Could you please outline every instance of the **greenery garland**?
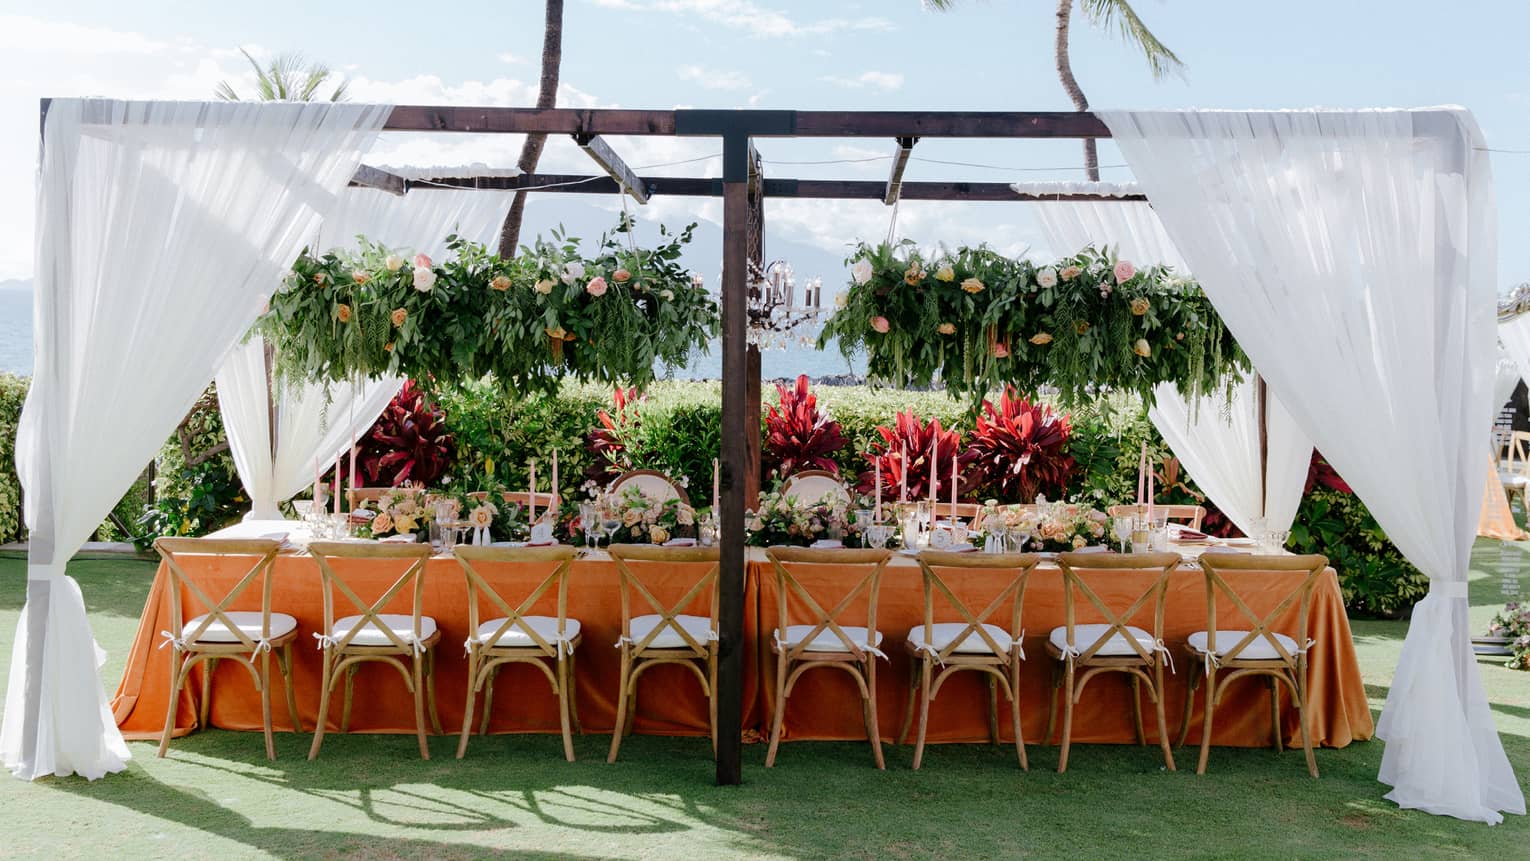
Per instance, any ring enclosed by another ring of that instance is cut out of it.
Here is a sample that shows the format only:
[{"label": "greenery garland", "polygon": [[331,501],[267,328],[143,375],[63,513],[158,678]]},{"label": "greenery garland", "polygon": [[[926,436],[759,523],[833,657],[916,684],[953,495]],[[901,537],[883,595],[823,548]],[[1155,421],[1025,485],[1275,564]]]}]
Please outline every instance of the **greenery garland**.
[{"label": "greenery garland", "polygon": [[1251,367],[1198,284],[1174,277],[1168,266],[1141,268],[1092,247],[1049,266],[1008,258],[983,245],[925,256],[910,239],[896,244],[859,245],[850,258],[852,281],[818,340],[820,349],[835,337],[847,358],[863,350],[868,357],[868,374],[875,383],[899,387],[927,387],[939,380],[955,395],[976,398],[1009,385],[1030,393],[1045,385],[1056,387],[1065,403],[1080,403],[1102,388],[1134,391],[1151,402],[1154,385],[1175,382],[1188,397],[1236,382]]},{"label": "greenery garland", "polygon": [[557,231],[508,260],[493,255],[482,245],[451,235],[447,243],[453,259],[439,264],[422,254],[408,261],[404,255],[360,238],[357,252],[301,255],[257,326],[278,354],[278,371],[283,379],[344,381],[384,374],[401,375],[440,387],[493,376],[507,391],[552,392],[564,378],[645,386],[655,378],[654,365],[678,366],[719,331],[719,309],[711,294],[678,262],[684,245],[691,241],[694,223],[676,235],[661,226],[662,245],[644,250],[622,240],[633,228],[625,216],[613,234],[602,235],[595,257],[582,257],[578,241]]}]

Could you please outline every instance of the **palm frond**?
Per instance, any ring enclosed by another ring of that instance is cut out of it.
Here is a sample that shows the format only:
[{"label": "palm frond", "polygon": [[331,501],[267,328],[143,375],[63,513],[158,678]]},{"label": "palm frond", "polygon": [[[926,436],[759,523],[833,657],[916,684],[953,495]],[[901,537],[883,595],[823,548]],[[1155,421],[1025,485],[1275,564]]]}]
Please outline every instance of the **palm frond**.
[{"label": "palm frond", "polygon": [[1155,79],[1161,80],[1172,74],[1183,74],[1184,63],[1152,33],[1127,0],[1079,0],[1079,7],[1094,25],[1108,30],[1113,24],[1123,40],[1140,48]]},{"label": "palm frond", "polygon": [[956,0],[921,0],[923,8],[927,11],[948,11],[955,6]]},{"label": "palm frond", "polygon": [[[308,101],[315,99],[319,91],[332,77],[331,69],[322,64],[309,62],[302,54],[294,52],[277,55],[264,66],[242,47],[241,52],[252,67],[256,80],[256,99],[263,101],[277,101],[281,100]],[[229,82],[220,82],[215,89],[215,95],[223,100],[238,101],[240,97]],[[341,80],[329,97],[329,101],[343,101],[346,97],[349,81]]]},{"label": "palm frond", "polygon": [[238,101],[241,99],[228,81],[220,81],[215,88],[215,96],[219,99],[229,101]]}]

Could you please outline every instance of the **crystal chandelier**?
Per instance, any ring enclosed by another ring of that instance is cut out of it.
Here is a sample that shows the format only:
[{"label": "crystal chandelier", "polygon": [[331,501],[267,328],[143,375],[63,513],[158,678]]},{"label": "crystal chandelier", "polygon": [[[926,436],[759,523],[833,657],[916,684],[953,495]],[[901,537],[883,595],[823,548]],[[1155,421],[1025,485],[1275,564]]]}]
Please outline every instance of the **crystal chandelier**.
[{"label": "crystal chandelier", "polygon": [[762,349],[784,350],[793,345],[809,346],[813,343],[821,326],[822,310],[822,280],[816,277],[807,282],[799,299],[793,268],[786,260],[776,260],[762,268],[751,261],[747,290],[748,342]]}]

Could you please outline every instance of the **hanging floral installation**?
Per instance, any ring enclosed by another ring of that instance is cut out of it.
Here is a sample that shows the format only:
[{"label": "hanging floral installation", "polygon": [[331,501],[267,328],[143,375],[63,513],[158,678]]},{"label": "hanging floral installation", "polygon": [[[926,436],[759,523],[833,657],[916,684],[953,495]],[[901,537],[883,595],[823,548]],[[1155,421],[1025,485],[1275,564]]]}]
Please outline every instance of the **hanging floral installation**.
[{"label": "hanging floral installation", "polygon": [[860,245],[848,260],[853,279],[819,338],[820,349],[834,338],[847,357],[864,351],[872,381],[895,387],[924,387],[940,381],[955,395],[976,398],[1009,385],[1029,393],[1046,384],[1058,388],[1064,403],[1079,402],[1099,388],[1135,391],[1150,401],[1155,384],[1175,382],[1187,396],[1209,391],[1241,378],[1250,365],[1197,284],[1175,277],[1167,266],[1141,268],[1092,247],[1048,266],[1006,257],[984,246],[925,256],[910,239],[896,244]]},{"label": "hanging floral installation", "polygon": [[632,223],[625,217],[614,233],[602,236],[593,258],[582,256],[579,240],[557,231],[507,260],[494,255],[482,245],[454,236],[447,240],[452,259],[438,263],[422,253],[411,258],[360,238],[356,253],[302,254],[257,326],[277,351],[279,372],[284,379],[348,380],[392,373],[440,386],[492,376],[512,392],[551,391],[566,377],[643,387],[655,378],[655,365],[678,366],[719,332],[717,301],[679,262],[683,246],[690,242],[695,224],[674,235],[661,226],[662,245],[640,249],[630,242]]}]

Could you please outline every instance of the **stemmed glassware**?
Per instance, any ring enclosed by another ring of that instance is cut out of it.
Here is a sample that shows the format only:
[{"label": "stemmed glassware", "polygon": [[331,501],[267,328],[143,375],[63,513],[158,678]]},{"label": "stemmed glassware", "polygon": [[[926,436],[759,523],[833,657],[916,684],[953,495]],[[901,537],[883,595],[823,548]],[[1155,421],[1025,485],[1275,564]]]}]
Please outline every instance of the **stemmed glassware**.
[{"label": "stemmed glassware", "polygon": [[586,549],[593,550],[596,546],[598,533],[601,527],[601,519],[600,508],[595,502],[580,503],[580,522],[585,537]]},{"label": "stemmed glassware", "polygon": [[611,543],[615,532],[621,524],[616,507],[608,501],[600,508],[601,525],[606,538],[607,546]]},{"label": "stemmed glassware", "polygon": [[1132,536],[1134,525],[1134,518],[1129,515],[1113,517],[1112,530],[1114,536],[1121,543],[1121,553],[1127,553],[1127,543]]}]

